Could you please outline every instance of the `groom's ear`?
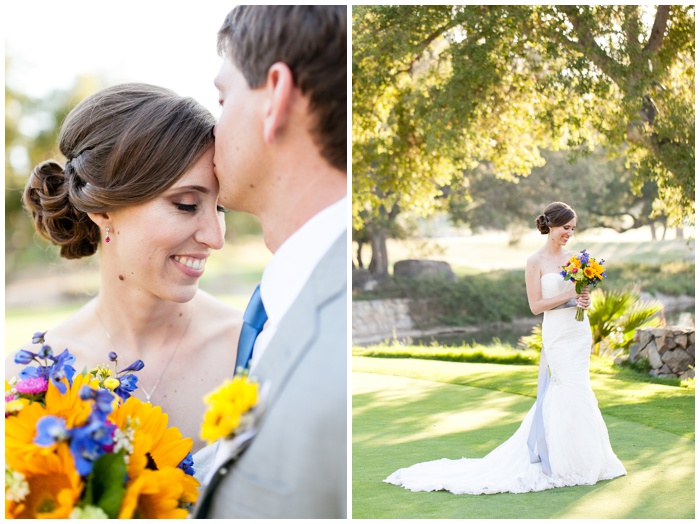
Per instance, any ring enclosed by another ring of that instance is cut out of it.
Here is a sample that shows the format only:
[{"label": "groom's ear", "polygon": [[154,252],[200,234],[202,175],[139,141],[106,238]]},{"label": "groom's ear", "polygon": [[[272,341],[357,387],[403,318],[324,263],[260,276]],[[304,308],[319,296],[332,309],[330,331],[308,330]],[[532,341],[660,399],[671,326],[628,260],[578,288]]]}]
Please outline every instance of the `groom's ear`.
[{"label": "groom's ear", "polygon": [[265,87],[267,94],[264,110],[263,131],[265,142],[270,143],[274,142],[278,132],[284,128],[290,113],[293,92],[295,88],[292,74],[287,64],[280,62],[275,62],[268,70]]}]

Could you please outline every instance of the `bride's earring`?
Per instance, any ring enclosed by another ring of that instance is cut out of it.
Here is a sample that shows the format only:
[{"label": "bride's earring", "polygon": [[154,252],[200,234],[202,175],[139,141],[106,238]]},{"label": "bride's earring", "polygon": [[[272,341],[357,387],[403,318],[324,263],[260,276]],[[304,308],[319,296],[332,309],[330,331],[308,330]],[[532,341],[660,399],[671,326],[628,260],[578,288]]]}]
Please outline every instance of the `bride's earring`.
[{"label": "bride's earring", "polygon": [[106,227],[106,235],[105,242],[109,243],[111,240],[109,236],[110,227]]}]

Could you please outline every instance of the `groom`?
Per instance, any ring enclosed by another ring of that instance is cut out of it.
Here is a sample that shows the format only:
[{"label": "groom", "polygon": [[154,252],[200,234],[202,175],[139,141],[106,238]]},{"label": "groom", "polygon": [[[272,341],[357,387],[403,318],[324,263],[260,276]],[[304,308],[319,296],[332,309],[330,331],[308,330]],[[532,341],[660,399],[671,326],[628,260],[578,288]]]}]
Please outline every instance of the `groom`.
[{"label": "groom", "polygon": [[345,518],[347,514],[347,345],[347,275],[346,188],[347,116],[346,6],[237,6],[227,17],[218,34],[218,50],[225,60],[215,81],[223,111],[216,127],[215,167],[220,186],[220,202],[224,206],[256,215],[261,222],[265,244],[275,254],[263,274],[260,291],[267,322],[254,344],[249,373],[270,386],[257,434],[241,457],[218,468],[208,488],[204,488],[194,515],[200,518]]}]

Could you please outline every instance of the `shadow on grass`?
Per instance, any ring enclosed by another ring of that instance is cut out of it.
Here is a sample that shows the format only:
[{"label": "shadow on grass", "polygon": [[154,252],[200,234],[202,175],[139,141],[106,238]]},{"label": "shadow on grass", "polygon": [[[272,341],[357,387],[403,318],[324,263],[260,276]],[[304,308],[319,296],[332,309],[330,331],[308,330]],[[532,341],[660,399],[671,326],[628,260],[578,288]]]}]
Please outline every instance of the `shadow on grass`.
[{"label": "shadow on grass", "polygon": [[[381,481],[396,469],[420,462],[442,458],[482,457],[512,435],[533,403],[531,398],[448,383],[439,383],[396,376],[353,373],[353,518],[689,518],[694,516],[694,441],[625,420],[605,416],[613,447],[628,470],[627,476],[589,486],[577,486],[527,494],[465,495],[457,496],[447,492],[414,493]],[[654,402],[639,403],[640,408],[655,410]]]}]

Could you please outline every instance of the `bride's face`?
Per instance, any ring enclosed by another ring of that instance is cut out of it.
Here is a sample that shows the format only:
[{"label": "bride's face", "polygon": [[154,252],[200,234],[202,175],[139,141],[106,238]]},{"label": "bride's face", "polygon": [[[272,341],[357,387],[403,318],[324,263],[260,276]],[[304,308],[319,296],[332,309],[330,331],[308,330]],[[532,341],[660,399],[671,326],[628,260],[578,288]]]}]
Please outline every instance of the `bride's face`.
[{"label": "bride's face", "polygon": [[561,226],[555,226],[550,228],[550,237],[552,241],[559,245],[564,246],[568,243],[569,240],[573,237],[576,226],[576,218],[573,218],[572,220],[565,224]]},{"label": "bride's face", "polygon": [[107,270],[112,278],[118,279],[120,284],[141,293],[150,294],[173,302],[185,302],[191,300],[197,291],[198,283],[212,249],[219,249],[223,246],[225,229],[223,210],[218,204],[219,185],[213,170],[213,146],[170,188],[150,201],[110,213],[110,243],[103,243],[103,271]]}]

